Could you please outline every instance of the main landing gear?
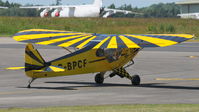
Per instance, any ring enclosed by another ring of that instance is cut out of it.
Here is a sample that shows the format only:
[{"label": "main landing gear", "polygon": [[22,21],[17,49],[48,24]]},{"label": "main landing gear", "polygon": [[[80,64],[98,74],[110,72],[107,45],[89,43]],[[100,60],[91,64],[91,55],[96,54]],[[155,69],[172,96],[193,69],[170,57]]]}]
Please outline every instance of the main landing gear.
[{"label": "main landing gear", "polygon": [[140,75],[133,75],[131,79],[132,86],[133,85],[135,86],[140,85],[141,80],[139,76]]},{"label": "main landing gear", "polygon": [[[130,75],[122,66],[121,68],[113,70],[113,74],[112,72],[108,77],[110,77],[111,78],[117,75],[121,77],[121,78],[125,78],[124,77],[130,80],[131,80],[131,82],[133,86],[137,86],[140,85],[141,80],[139,76],[140,75],[136,75],[130,76]],[[105,78],[108,78],[106,77],[104,77],[105,71],[104,73],[100,73],[96,74],[95,78],[95,82],[98,84],[103,84]]]},{"label": "main landing gear", "polygon": [[95,78],[95,82],[98,84],[103,84],[104,80],[104,74],[106,73],[99,73],[97,74],[96,74]]}]

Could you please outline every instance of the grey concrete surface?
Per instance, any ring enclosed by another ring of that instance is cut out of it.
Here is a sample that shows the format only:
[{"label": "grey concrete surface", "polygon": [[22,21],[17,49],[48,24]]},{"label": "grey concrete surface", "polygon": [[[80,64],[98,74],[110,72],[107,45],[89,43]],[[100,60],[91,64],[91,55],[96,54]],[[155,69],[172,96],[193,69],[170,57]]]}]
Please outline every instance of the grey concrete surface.
[{"label": "grey concrete surface", "polygon": [[[94,79],[95,74],[89,74],[73,76],[43,79],[39,79],[34,82],[31,89],[26,88],[29,78],[25,76],[23,70],[15,71],[5,70],[6,67],[23,66],[24,62],[24,44],[19,44],[10,38],[5,39],[0,38],[0,108],[23,107],[37,107],[60,106],[89,105],[121,104],[174,104],[178,103],[199,104],[199,80],[174,80],[168,81],[154,80],[157,78],[190,78],[199,79],[199,57],[191,58],[188,56],[199,56],[199,43],[186,43],[164,48],[145,49],[139,53],[135,60],[135,65],[126,70],[131,74],[140,74],[143,83],[140,86],[136,87],[131,86],[131,82],[126,79],[122,79],[118,77],[110,78],[106,79],[104,84],[100,86],[95,84]],[[46,60],[50,60],[57,57],[64,55],[65,50],[52,47],[39,47],[39,50]]]}]

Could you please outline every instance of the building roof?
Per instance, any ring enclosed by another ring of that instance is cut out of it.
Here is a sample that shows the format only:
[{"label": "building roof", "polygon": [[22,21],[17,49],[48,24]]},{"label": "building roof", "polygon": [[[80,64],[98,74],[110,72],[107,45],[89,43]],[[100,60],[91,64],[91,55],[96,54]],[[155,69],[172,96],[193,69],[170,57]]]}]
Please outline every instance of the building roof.
[{"label": "building roof", "polygon": [[199,0],[184,0],[182,1],[175,2],[177,3],[175,4],[182,5],[195,4],[199,4]]}]

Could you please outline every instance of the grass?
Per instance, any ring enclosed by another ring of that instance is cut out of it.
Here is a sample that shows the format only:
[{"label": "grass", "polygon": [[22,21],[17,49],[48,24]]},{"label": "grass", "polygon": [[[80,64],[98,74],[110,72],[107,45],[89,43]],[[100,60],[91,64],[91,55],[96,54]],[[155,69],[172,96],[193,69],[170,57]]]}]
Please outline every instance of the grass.
[{"label": "grass", "polygon": [[180,33],[195,34],[197,38],[198,36],[199,38],[199,21],[197,20],[188,19],[166,18],[106,18],[108,19],[100,18],[44,18],[16,17],[0,17],[0,35],[6,35],[10,36],[14,34],[19,31],[29,29],[36,28],[43,29],[47,29],[64,30],[82,32],[95,33],[116,34],[122,34],[126,33],[137,34],[160,33]]},{"label": "grass", "polygon": [[148,104],[150,105],[115,105],[97,106],[80,106],[62,107],[58,107],[40,108],[25,108],[27,109],[18,108],[0,109],[0,112],[198,112],[199,110],[199,104],[156,104],[158,105],[152,104]]}]

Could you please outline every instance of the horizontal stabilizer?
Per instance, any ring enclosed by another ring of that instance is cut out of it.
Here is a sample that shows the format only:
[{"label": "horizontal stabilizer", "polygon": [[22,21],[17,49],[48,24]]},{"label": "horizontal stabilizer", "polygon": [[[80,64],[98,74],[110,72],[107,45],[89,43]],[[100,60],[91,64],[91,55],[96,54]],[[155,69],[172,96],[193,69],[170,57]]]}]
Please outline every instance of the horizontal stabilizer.
[{"label": "horizontal stabilizer", "polygon": [[9,67],[4,69],[8,70],[22,70],[26,68],[24,67]]},{"label": "horizontal stabilizer", "polygon": [[50,71],[57,72],[61,72],[65,71],[65,69],[57,66],[50,66],[46,68],[45,71],[50,72]]}]

